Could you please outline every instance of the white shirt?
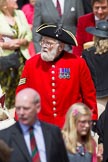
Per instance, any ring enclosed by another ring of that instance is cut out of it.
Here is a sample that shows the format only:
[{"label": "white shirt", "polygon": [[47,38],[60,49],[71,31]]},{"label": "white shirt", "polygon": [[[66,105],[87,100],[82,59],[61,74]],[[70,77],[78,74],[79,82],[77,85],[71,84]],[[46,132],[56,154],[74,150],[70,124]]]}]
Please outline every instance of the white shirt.
[{"label": "white shirt", "polygon": [[[59,0],[59,1],[61,8],[61,12],[63,15],[64,11],[64,4],[65,0]],[[52,0],[52,3],[53,1],[55,8],[57,5],[57,0]]]},{"label": "white shirt", "polygon": [[[100,20],[95,14],[94,18],[95,16],[95,21],[97,25],[97,22],[101,21]],[[107,17],[103,20],[108,20],[108,15]]]},{"label": "white shirt", "polygon": [[[37,145],[37,146],[39,153],[41,162],[47,162],[46,157],[46,155],[45,144],[43,135],[40,123],[39,121],[35,121],[37,122],[33,125],[34,129],[34,133]],[[30,138],[29,131],[29,127],[20,123],[21,129],[22,129],[25,141],[26,144],[29,152],[31,156],[32,153],[30,145]]]}]

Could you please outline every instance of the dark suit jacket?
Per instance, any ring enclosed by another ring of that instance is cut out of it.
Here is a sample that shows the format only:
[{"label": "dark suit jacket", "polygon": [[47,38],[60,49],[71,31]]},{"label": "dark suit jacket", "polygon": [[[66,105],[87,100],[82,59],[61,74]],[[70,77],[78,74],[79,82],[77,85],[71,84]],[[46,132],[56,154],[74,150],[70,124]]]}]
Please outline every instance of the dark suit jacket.
[{"label": "dark suit jacket", "polygon": [[103,155],[103,162],[108,162],[108,102],[105,109],[105,110],[100,116],[97,123],[97,132],[99,136],[99,143],[103,143],[104,150]]},{"label": "dark suit jacket", "polygon": [[94,81],[94,83],[96,90],[96,94],[97,98],[100,98],[108,96],[108,52],[105,53],[101,55],[99,54],[95,54],[96,49],[93,45],[93,47],[91,47],[87,49],[86,49],[82,52],[82,56],[86,61],[91,73],[93,81]]},{"label": "dark suit jacket", "polygon": [[[46,151],[47,162],[68,162],[68,160],[65,147],[64,144],[61,134],[61,133],[58,127],[48,124],[41,122],[41,125],[43,133],[45,143]],[[13,150],[10,162],[32,162],[28,150],[26,146],[22,132],[18,122],[16,123],[10,127],[1,131],[0,132],[0,138],[4,140]]]},{"label": "dark suit jacket", "polygon": [[82,0],[84,8],[84,10],[85,14],[92,12],[92,9],[91,0]]},{"label": "dark suit jacket", "polygon": [[[64,13],[61,18],[60,18],[56,9],[52,1],[53,0],[38,0],[36,1],[35,10],[34,18],[33,29],[33,39],[36,51],[37,52],[41,51],[40,50],[40,47],[39,43],[40,39],[41,38],[39,34],[36,33],[36,28],[45,23],[52,23],[57,24],[58,22],[63,25],[64,28],[70,31],[71,31],[74,35],[76,31],[77,21],[79,17],[80,16],[84,14],[84,12],[83,5],[81,0],[64,0]],[[71,47],[68,46],[66,49],[67,51],[71,50]]]},{"label": "dark suit jacket", "polygon": [[87,14],[83,16],[81,16],[78,20],[78,22],[76,34],[76,38],[78,42],[78,46],[77,47],[73,47],[73,53],[76,55],[80,56],[82,55],[83,45],[85,43],[93,40],[93,35],[88,33],[85,29],[87,28],[85,27],[95,26],[95,22],[94,15],[93,13],[88,13],[90,14]]}]

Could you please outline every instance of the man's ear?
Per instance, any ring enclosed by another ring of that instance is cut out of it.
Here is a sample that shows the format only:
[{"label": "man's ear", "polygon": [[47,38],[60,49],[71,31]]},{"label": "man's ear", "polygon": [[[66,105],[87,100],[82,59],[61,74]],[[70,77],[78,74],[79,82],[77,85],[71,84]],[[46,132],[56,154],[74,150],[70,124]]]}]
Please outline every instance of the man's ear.
[{"label": "man's ear", "polygon": [[64,43],[60,43],[59,48],[60,53],[64,48],[65,44]]},{"label": "man's ear", "polygon": [[40,112],[41,108],[41,107],[40,103],[36,103],[36,106],[37,114]]}]

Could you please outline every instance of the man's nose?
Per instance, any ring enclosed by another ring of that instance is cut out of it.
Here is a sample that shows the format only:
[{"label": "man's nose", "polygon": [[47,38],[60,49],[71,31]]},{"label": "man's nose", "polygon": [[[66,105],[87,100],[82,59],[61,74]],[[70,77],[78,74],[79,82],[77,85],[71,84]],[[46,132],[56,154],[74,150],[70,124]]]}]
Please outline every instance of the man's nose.
[{"label": "man's nose", "polygon": [[21,114],[25,113],[24,112],[23,108],[20,108],[19,113]]},{"label": "man's nose", "polygon": [[103,9],[100,7],[99,6],[98,13],[103,13]]}]

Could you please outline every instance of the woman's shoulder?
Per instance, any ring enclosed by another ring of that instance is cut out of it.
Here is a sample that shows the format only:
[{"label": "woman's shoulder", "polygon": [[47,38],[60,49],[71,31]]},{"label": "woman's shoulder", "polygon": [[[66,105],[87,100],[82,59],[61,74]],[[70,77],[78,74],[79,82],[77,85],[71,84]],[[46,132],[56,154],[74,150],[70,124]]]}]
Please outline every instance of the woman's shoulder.
[{"label": "woman's shoulder", "polygon": [[13,12],[15,12],[15,15],[24,15],[24,12],[21,10],[17,9]]}]

